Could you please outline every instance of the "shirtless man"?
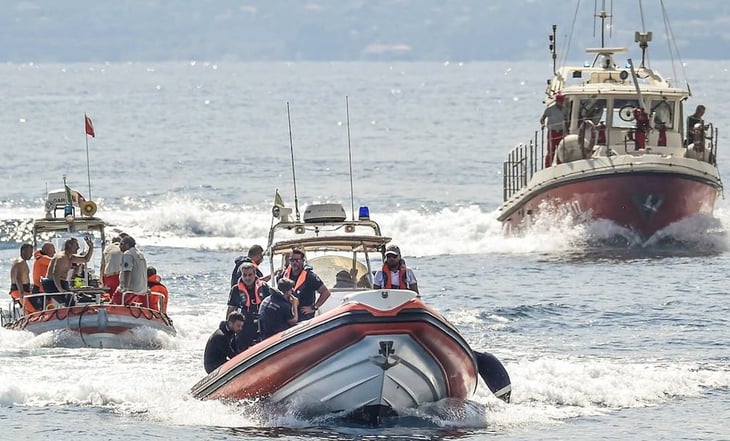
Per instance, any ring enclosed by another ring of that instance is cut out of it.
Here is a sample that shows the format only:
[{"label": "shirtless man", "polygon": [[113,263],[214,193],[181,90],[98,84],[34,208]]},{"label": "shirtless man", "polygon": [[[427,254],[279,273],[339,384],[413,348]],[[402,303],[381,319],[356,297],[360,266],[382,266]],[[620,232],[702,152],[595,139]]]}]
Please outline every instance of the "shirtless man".
[{"label": "shirtless man", "polygon": [[71,287],[68,278],[73,264],[84,264],[90,261],[93,253],[93,243],[89,236],[85,236],[84,240],[88,247],[86,252],[82,254],[76,254],[79,249],[78,239],[74,238],[67,239],[64,243],[64,250],[55,254],[50,263],[48,268],[47,277],[44,282],[45,293],[54,292],[70,291]]},{"label": "shirtless man", "polygon": [[11,285],[10,290],[10,295],[23,306],[24,304],[24,296],[31,294],[30,279],[30,272],[27,262],[31,257],[33,253],[33,245],[26,243],[20,247],[20,256],[14,259],[12,263],[10,274]]}]

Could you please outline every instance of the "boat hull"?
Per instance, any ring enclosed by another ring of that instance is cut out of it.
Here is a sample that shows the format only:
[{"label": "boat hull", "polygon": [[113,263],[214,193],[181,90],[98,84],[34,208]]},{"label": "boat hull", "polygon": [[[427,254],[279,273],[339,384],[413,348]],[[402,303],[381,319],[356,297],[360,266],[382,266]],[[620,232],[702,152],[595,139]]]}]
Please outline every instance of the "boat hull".
[{"label": "boat hull", "polygon": [[[390,310],[383,311],[358,303],[350,303],[270,338],[249,349],[210,374],[193,387],[192,394],[201,399],[244,399],[267,398],[272,404],[285,404],[309,415],[343,412],[374,411],[378,413],[413,407],[447,398],[468,399],[476,391],[478,373],[473,352],[455,328],[436,312],[417,299],[412,299]],[[375,296],[389,291],[369,291]]]},{"label": "boat hull", "polygon": [[672,224],[697,214],[712,214],[716,200],[721,188],[718,178],[697,176],[660,170],[631,171],[606,174],[587,174],[583,177],[556,178],[551,180],[545,180],[540,190],[529,193],[515,201],[499,218],[510,230],[518,230],[529,224],[529,220],[545,209],[560,209],[572,215],[574,219],[582,221],[606,219],[648,237]]},{"label": "boat hull", "polygon": [[[82,344],[89,347],[116,348],[135,346],[135,339],[131,338],[130,333],[138,331],[150,330],[154,332],[159,331],[171,336],[176,336],[176,331],[171,320],[165,314],[143,307],[102,304],[92,304],[57,308],[28,314],[10,323],[5,327],[15,330],[24,330],[38,335],[49,332],[59,332],[68,331],[79,336]],[[138,343],[146,345],[155,343],[146,338],[144,342],[140,341]]]}]

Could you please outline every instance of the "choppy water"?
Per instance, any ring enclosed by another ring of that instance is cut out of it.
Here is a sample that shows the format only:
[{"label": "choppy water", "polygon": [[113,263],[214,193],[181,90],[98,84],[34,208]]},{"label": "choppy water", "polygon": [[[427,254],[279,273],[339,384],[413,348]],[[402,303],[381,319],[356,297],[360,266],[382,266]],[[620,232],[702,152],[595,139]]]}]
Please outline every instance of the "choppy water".
[{"label": "choppy water", "polygon": [[[1,65],[0,78],[5,97],[0,116],[0,146],[6,157],[1,163],[0,285],[9,283],[9,266],[30,219],[41,216],[45,187],[58,188],[65,173],[73,186],[87,194],[83,116],[86,111],[95,122],[97,137],[89,141],[93,195],[105,220],[136,237],[150,264],[157,266],[172,294],[169,309],[179,333],[159,350],[103,350],[53,347],[53,338],[0,329],[0,439],[341,439],[729,439],[730,381],[727,286],[730,214],[726,200],[720,200],[714,218],[691,218],[645,243],[608,222],[573,228],[562,219],[542,218],[538,229],[516,239],[502,236],[495,212],[501,201],[501,164],[510,146],[528,139],[538,123],[547,62],[458,64],[418,63],[397,64],[317,63],[216,64],[198,63]],[[274,189],[278,187],[287,201],[293,200],[285,102],[290,101],[300,204],[335,200],[350,208],[344,96],[350,96],[350,107],[356,205],[367,205],[385,233],[393,237],[417,273],[424,298],[457,325],[476,349],[491,351],[503,361],[513,380],[513,404],[500,403],[483,385],[467,407],[430,406],[374,430],[330,419],[309,420],[294,414],[268,412],[258,403],[226,404],[193,400],[186,392],[203,375],[202,352],[206,339],[224,315],[231,264],[242,248],[265,241]],[[726,77],[730,62],[688,62],[694,96],[687,106],[703,103],[708,107],[707,118],[720,128],[720,167],[724,169],[722,127],[730,127],[730,88],[716,80]]]}]

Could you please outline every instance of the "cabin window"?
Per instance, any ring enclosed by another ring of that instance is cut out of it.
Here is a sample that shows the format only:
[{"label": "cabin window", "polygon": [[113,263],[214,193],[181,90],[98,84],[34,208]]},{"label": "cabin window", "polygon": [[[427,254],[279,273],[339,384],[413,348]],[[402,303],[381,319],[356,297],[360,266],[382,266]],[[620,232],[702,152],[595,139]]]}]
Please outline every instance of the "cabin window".
[{"label": "cabin window", "polygon": [[594,125],[598,125],[602,121],[606,121],[606,99],[598,99],[592,98],[590,99],[581,99],[580,103],[579,120],[590,120]]},{"label": "cabin window", "polygon": [[630,128],[635,126],[634,108],[640,107],[639,104],[638,99],[614,99],[613,103],[612,122],[612,127]]},{"label": "cabin window", "polygon": [[653,119],[654,126],[658,128],[663,125],[668,129],[674,129],[674,110],[675,102],[663,99],[661,100],[652,100],[651,105],[651,110],[650,114]]}]

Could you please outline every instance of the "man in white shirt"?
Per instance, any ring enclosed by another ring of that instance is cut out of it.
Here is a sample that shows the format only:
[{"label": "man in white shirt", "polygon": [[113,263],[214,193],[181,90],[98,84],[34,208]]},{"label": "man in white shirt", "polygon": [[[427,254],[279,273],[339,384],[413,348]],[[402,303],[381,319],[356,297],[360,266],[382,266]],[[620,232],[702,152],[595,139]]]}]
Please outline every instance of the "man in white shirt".
[{"label": "man in white shirt", "polygon": [[111,242],[104,250],[102,258],[103,260],[101,268],[101,279],[104,285],[109,288],[109,292],[114,293],[119,285],[119,275],[121,271],[122,256],[123,254],[119,246],[122,236],[114,237]]},{"label": "man in white shirt", "polygon": [[131,236],[127,236],[121,239],[120,245],[120,249],[123,253],[121,266],[120,279],[120,284],[111,302],[117,304],[122,304],[122,294],[124,294],[123,304],[128,304],[137,302],[147,306],[147,265],[145,257],[136,247],[136,242]]},{"label": "man in white shirt", "polygon": [[385,261],[381,270],[376,273],[374,281],[374,289],[408,289],[417,293],[419,292],[417,282],[415,275],[411,269],[406,267],[405,261],[401,257],[400,248],[394,245],[387,246],[385,254]]}]

